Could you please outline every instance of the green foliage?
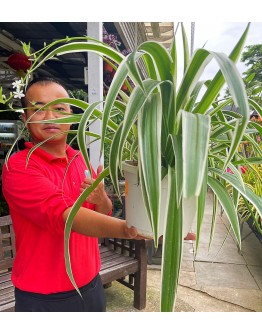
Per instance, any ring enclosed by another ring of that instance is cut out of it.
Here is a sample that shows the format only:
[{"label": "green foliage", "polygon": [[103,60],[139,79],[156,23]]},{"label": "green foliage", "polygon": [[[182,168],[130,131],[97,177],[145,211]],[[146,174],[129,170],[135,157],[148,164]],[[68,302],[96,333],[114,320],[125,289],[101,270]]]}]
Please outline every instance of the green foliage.
[{"label": "green foliage", "polygon": [[242,53],[241,60],[243,62],[249,67],[244,73],[244,74],[246,78],[250,76],[252,74],[254,74],[252,81],[262,82],[262,44],[257,44],[259,45],[250,45],[245,48],[247,50]]},{"label": "green foliage", "polygon": [[[243,180],[249,189],[254,193],[261,199],[262,197],[262,165],[250,165],[243,175]],[[251,219],[258,233],[262,234],[262,221],[258,211],[252,203],[241,196],[238,205],[238,211],[240,215],[243,222],[247,222],[250,218]]]},{"label": "green foliage", "polygon": [[82,89],[76,89],[74,90],[69,90],[69,92],[68,92],[70,97],[80,100],[85,101],[89,100],[88,99],[88,93]]}]

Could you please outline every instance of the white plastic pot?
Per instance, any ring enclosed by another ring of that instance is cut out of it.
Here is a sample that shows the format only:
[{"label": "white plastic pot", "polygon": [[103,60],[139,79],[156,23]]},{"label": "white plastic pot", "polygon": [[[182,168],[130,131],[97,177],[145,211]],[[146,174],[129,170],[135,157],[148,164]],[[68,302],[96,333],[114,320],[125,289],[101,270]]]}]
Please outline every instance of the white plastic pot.
[{"label": "white plastic pot", "polygon": [[[128,226],[135,226],[137,229],[139,234],[145,237],[149,238],[153,238],[153,233],[147,214],[144,203],[142,194],[141,187],[138,180],[138,167],[131,164],[127,162],[123,162],[122,166],[124,174],[125,180],[125,206],[126,218]],[[160,223],[158,233],[158,237],[162,236],[164,231],[165,210],[166,206],[167,190],[167,177],[162,182],[162,197],[161,202]]]}]

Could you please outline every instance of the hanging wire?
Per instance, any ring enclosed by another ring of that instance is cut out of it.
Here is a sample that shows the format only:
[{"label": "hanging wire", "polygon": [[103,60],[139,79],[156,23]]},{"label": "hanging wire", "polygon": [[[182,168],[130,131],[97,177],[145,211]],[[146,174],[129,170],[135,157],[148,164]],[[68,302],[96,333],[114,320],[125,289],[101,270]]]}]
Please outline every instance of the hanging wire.
[{"label": "hanging wire", "polygon": [[178,22],[176,26],[176,28],[174,31],[174,22],[173,25],[173,32],[175,33],[173,33],[175,37],[176,34],[180,23]]},{"label": "hanging wire", "polygon": [[194,51],[194,43],[195,27],[195,22],[191,22],[191,57]]},{"label": "hanging wire", "polygon": [[137,48],[138,44],[138,24],[139,23],[135,22],[135,48]]}]

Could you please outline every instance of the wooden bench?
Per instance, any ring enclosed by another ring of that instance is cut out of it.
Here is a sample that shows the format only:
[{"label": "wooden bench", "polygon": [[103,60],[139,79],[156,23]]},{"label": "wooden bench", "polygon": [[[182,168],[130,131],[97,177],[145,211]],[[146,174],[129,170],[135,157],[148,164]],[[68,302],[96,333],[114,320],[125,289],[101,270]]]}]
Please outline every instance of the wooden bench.
[{"label": "wooden bench", "polygon": [[15,238],[12,223],[10,216],[0,217],[0,311],[7,310],[12,312],[14,305],[14,288],[11,281],[11,272],[14,258],[16,253],[15,246]]},{"label": "wooden bench", "polygon": [[[147,250],[148,240],[105,239],[101,239],[100,248],[101,260],[102,264],[100,273],[103,285],[105,286],[116,280],[134,291],[134,307],[140,310],[146,307],[146,293],[147,271]],[[11,281],[11,274],[14,258],[16,253],[15,248],[15,238],[11,218],[10,216],[0,217],[0,311],[14,311],[14,287]]]}]

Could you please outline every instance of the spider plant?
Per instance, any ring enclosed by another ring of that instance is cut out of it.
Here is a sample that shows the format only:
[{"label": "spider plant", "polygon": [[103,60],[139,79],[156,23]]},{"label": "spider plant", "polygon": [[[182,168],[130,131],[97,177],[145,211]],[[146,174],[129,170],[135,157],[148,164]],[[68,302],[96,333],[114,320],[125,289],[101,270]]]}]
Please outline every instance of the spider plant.
[{"label": "spider plant", "polygon": [[[241,242],[238,218],[235,210],[239,194],[250,200],[262,216],[262,200],[246,187],[237,168],[240,159],[238,148],[242,140],[249,140],[255,147],[261,162],[262,152],[246,130],[249,120],[249,105],[244,85],[234,63],[239,57],[248,31],[249,25],[229,56],[203,49],[196,50],[190,60],[186,35],[182,24],[182,36],[184,44],[184,75],[179,86],[177,82],[177,62],[176,39],[169,51],[156,42],[144,42],[120,64],[105,100],[103,122],[102,143],[113,103],[117,98],[119,90],[128,73],[136,85],[130,96],[126,105],[123,124],[117,131],[112,143],[109,162],[110,172],[114,185],[117,190],[117,176],[123,160],[122,151],[130,145],[128,141],[131,132],[135,137],[132,142],[137,144],[139,175],[143,197],[152,229],[155,235],[155,243],[157,243],[160,210],[165,210],[166,214],[165,230],[163,244],[163,257],[161,299],[161,311],[173,311],[183,248],[183,230],[193,222],[184,220],[183,209],[192,210],[191,217],[197,216],[197,245],[199,238],[204,211],[207,186],[211,188],[227,214],[239,246]],[[220,69],[213,79],[207,82],[198,81],[210,59],[216,59]],[[161,181],[167,174],[168,180],[168,195],[166,208],[160,208],[161,198]],[[215,101],[224,83],[228,85],[231,97],[220,103]],[[239,114],[232,113],[225,115],[222,111],[222,107],[233,102],[239,109]],[[143,79],[137,65],[139,59],[143,60],[149,75]],[[234,190],[231,198],[225,187],[225,181],[231,184]],[[200,89],[205,85],[206,89],[204,95],[197,100]],[[225,173],[227,166],[233,170],[233,174]],[[131,152],[137,151],[132,148]]]},{"label": "spider plant", "polygon": [[[31,71],[36,70],[43,62],[62,53],[90,51],[105,57],[115,64],[117,69],[104,102],[103,113],[96,109],[98,102],[90,105],[85,102],[74,99],[62,99],[58,100],[81,107],[83,114],[58,119],[53,122],[79,122],[77,139],[88,166],[89,162],[85,144],[86,125],[91,120],[102,119],[101,148],[102,153],[105,140],[111,141],[109,164],[90,188],[83,192],[73,207],[66,223],[65,234],[65,257],[68,275],[76,288],[71,268],[68,243],[74,215],[86,197],[102,179],[110,173],[115,188],[118,193],[118,173],[122,171],[122,160],[138,159],[138,171],[144,202],[155,238],[156,245],[160,211],[165,210],[165,229],[163,245],[161,297],[161,311],[173,311],[175,303],[183,248],[183,230],[187,230],[193,221],[186,221],[183,215],[183,209],[189,210],[188,203],[193,203],[191,217],[197,216],[197,246],[201,230],[201,226],[204,213],[206,194],[208,185],[213,191],[215,207],[218,200],[227,215],[239,246],[241,242],[239,223],[236,211],[238,200],[240,195],[254,205],[259,215],[262,216],[262,200],[244,184],[239,168],[242,158],[237,149],[243,140],[250,141],[257,153],[256,163],[261,163],[262,151],[252,138],[249,127],[249,101],[262,116],[261,108],[248,100],[243,82],[235,65],[241,53],[249,28],[249,23],[229,56],[221,53],[199,48],[190,58],[187,38],[183,24],[181,24],[184,58],[184,72],[180,84],[177,79],[178,65],[177,46],[175,37],[170,50],[165,49],[160,43],[148,41],[141,44],[129,55],[125,56],[100,42],[91,39],[87,42],[69,39],[61,46],[53,43],[53,49],[47,48],[36,55]],[[201,74],[212,59],[216,60],[220,69],[211,80],[201,81]],[[166,208],[161,208],[161,181],[165,176],[168,180],[168,195]],[[118,127],[111,119],[112,114],[116,109],[124,114],[124,121]],[[219,102],[218,96],[225,83],[229,86],[230,97]],[[239,113],[223,112],[223,107],[233,103],[239,108]],[[120,89],[127,79],[131,82],[129,95],[124,94]],[[138,66],[141,62],[145,65],[147,76],[143,77]],[[232,195],[227,191],[226,182],[232,186]],[[261,134],[261,126],[250,129]],[[106,137],[109,128],[112,134],[112,140]],[[251,158],[246,158],[244,163],[248,165]],[[229,166],[232,173],[225,172]],[[204,89],[203,95],[199,94]]]},{"label": "spider plant", "polygon": [[[257,232],[262,236],[262,228],[261,217],[253,204],[249,202],[246,198],[241,196],[239,200],[238,207],[238,212],[240,216],[242,222],[245,223],[249,220],[251,220]],[[259,197],[262,198],[262,165],[254,165],[250,164],[248,169],[245,170],[243,177],[244,182],[249,189]]]}]

